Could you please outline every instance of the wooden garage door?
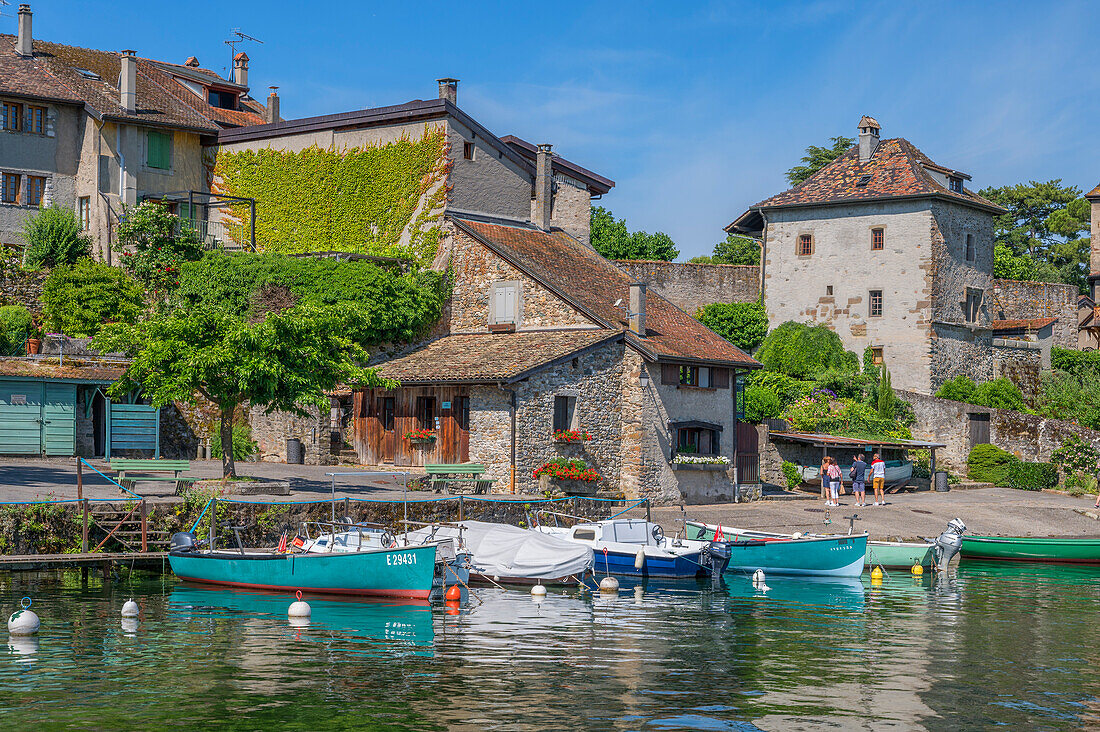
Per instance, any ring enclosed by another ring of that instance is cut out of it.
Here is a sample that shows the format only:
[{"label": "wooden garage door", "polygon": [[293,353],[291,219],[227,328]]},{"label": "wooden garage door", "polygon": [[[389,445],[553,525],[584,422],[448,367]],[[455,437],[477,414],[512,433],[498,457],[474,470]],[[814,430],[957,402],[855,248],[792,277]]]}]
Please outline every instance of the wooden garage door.
[{"label": "wooden garage door", "polygon": [[42,451],[42,415],[43,385],[39,383],[31,383],[20,381],[0,380],[0,454],[15,455],[40,455]]},{"label": "wooden garage door", "polygon": [[44,450],[47,456],[71,456],[75,454],[75,424],[76,384],[47,383],[45,387],[45,399],[43,413]]}]

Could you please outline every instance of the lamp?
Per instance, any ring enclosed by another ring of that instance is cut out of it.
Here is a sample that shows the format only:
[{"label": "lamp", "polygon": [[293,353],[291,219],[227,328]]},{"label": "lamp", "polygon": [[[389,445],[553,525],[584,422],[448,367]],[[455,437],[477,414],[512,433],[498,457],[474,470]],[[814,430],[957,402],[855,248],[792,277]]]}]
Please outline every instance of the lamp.
[{"label": "lamp", "polygon": [[643,365],[640,371],[639,378],[639,383],[642,388],[648,387],[650,379],[647,371],[644,365]]}]

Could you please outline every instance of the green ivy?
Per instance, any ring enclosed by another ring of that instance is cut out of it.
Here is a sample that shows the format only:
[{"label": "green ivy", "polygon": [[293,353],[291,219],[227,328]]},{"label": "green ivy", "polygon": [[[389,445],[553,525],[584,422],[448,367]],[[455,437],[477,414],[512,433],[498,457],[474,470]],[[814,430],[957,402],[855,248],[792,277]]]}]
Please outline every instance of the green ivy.
[{"label": "green ivy", "polygon": [[[217,193],[256,199],[256,246],[266,252],[292,254],[320,251],[336,251],[400,257],[428,263],[433,259],[440,238],[439,218],[448,189],[445,182],[449,171],[445,131],[441,126],[426,130],[419,140],[402,139],[385,144],[335,150],[312,146],[299,151],[265,150],[219,151],[214,168]],[[238,206],[231,210],[236,221],[247,221],[247,207]]]}]

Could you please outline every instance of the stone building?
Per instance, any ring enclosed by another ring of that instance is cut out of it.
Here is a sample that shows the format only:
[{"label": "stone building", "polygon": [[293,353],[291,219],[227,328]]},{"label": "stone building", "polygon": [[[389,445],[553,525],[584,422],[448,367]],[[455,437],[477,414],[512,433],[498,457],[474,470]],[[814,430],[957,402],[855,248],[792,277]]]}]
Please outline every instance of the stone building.
[{"label": "stone building", "polygon": [[985,380],[995,374],[992,352],[991,305],[994,217],[1003,210],[967,188],[968,174],[937,164],[904,138],[880,139],[880,126],[873,118],[860,119],[858,144],[804,182],[751,207],[726,229],[762,240],[763,296],[772,325],[789,320],[826,324],[838,333],[846,348],[861,354],[870,347],[876,360],[886,364],[897,387],[928,393],[958,373]]},{"label": "stone building", "polygon": [[1082,296],[1078,303],[1079,347],[1094,350],[1100,348],[1100,309],[1097,305],[1100,300],[1100,184],[1085,196],[1091,205],[1090,246],[1090,274],[1088,278],[1090,296]]},{"label": "stone building", "polygon": [[[0,233],[0,244],[22,245],[22,223],[40,207],[53,204],[73,210],[96,242],[98,256],[110,260],[112,233],[124,208],[146,199],[163,199],[167,194],[204,193],[210,190],[203,152],[223,128],[263,123],[269,110],[249,96],[247,54],[237,53],[231,81],[201,67],[194,57],[179,65],[136,56],[135,51],[100,51],[33,39],[31,6],[19,5],[17,36],[0,34]],[[199,210],[189,216],[196,221],[206,216]]]},{"label": "stone building", "polygon": [[[537,493],[536,469],[556,456],[580,459],[599,473],[598,489],[661,502],[709,502],[733,499],[733,466],[741,467],[740,482],[756,481],[756,441],[744,445],[738,463],[737,376],[759,364],[560,228],[450,214],[440,265],[453,268],[455,286],[437,336],[379,364],[381,375],[401,381],[399,390],[358,390],[354,402],[355,445],[361,463],[405,466],[472,461],[486,464],[497,490]],[[677,455],[706,456],[725,460],[711,465],[683,465],[674,461]],[[558,430],[576,430],[591,438],[570,444],[554,441]],[[427,429],[435,440],[416,444],[406,436],[415,429]]]}]

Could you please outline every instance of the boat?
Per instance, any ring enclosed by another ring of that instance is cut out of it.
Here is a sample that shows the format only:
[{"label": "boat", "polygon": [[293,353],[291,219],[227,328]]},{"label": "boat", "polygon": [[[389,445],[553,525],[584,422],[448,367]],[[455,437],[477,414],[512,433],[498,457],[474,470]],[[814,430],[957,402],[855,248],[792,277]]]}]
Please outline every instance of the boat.
[{"label": "boat", "polygon": [[[887,486],[901,485],[908,482],[912,476],[913,466],[911,461],[885,461],[885,482]],[[811,482],[818,481],[820,477],[820,466],[812,465],[799,467],[804,482]],[[842,484],[850,485],[851,481],[849,475],[853,464],[840,465]],[[868,463],[866,483],[870,488],[871,480],[871,472],[870,463]]]},{"label": "boat", "polygon": [[459,549],[471,552],[470,579],[483,582],[519,584],[578,584],[594,569],[593,549],[558,537],[511,525],[476,521],[463,521],[458,523],[428,526],[406,532],[411,542],[419,539],[436,540],[443,538],[455,538],[459,540]]},{"label": "boat", "polygon": [[961,559],[1000,560],[1030,562],[1083,564],[1100,564],[1100,538],[1036,537],[1005,537],[965,535],[962,538]]},{"label": "boat", "polygon": [[933,565],[935,545],[930,542],[897,542],[871,540],[867,541],[866,562],[867,567],[879,566],[889,569],[907,569],[917,565],[928,568]]},{"label": "boat", "polygon": [[758,569],[768,574],[811,576],[858,577],[862,573],[865,561],[868,537],[866,533],[843,535],[794,535],[786,536],[714,526],[699,522],[686,522],[686,534],[689,539],[726,542],[731,550],[727,571],[753,573]]},{"label": "boat", "polygon": [[612,575],[671,578],[691,578],[699,576],[721,576],[729,560],[729,553],[719,542],[667,537],[660,525],[642,519],[628,518],[617,518],[600,521],[585,521],[569,527],[544,525],[533,526],[535,531],[592,548],[595,553],[595,569]]},{"label": "boat", "polygon": [[204,549],[191,533],[173,534],[168,560],[173,571],[181,579],[207,584],[276,591],[390,597],[429,600],[436,580],[436,546],[431,544],[371,549],[349,552],[313,553],[291,551]]}]

